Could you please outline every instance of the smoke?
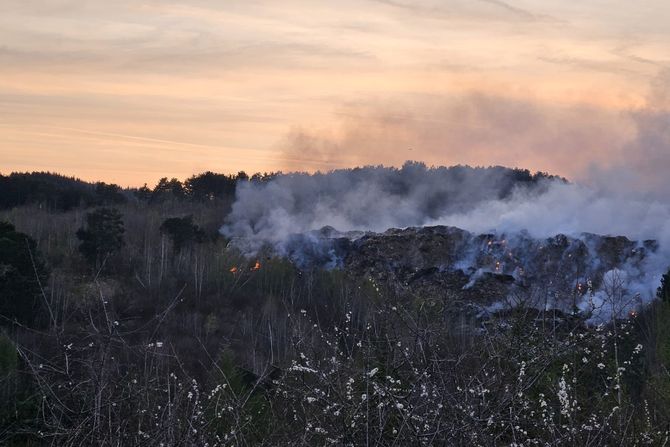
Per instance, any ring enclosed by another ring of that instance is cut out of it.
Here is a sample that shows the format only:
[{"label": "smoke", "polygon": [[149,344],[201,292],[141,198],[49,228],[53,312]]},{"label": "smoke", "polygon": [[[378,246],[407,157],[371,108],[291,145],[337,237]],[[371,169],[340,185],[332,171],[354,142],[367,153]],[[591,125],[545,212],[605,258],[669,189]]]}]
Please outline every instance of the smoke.
[{"label": "smoke", "polygon": [[[449,215],[426,223],[450,225],[467,229],[476,233],[495,233],[513,235],[525,230],[534,238],[541,239],[560,234],[564,234],[584,240],[586,233],[608,236],[624,236],[637,241],[654,240],[659,246],[658,250],[648,252],[641,266],[625,263],[619,266],[622,272],[606,272],[603,284],[616,273],[627,293],[616,305],[619,312],[626,314],[640,304],[653,299],[661,277],[670,267],[670,204],[667,198],[663,200],[654,198],[646,191],[639,194],[629,190],[618,193],[606,194],[601,190],[578,184],[560,183],[553,181],[542,194],[530,196],[527,192],[518,191],[507,200],[492,200],[474,207],[466,212]],[[597,290],[593,296],[585,296],[579,307],[583,310],[594,308],[599,312],[594,312],[593,321],[606,321],[611,313],[609,295],[605,290]],[[591,259],[596,264],[598,259]],[[635,295],[639,298],[631,300]]]},{"label": "smoke", "polygon": [[291,161],[308,154],[315,164],[311,167],[371,165],[382,163],[399,167],[406,159],[418,159],[432,165],[453,164],[518,166],[565,176],[577,182],[607,192],[645,194],[657,198],[670,188],[670,177],[666,172],[670,162],[670,69],[657,75],[651,83],[644,105],[629,110],[574,103],[566,104],[543,101],[528,93],[521,99],[480,92],[453,94],[416,95],[384,99],[370,98],[341,106],[335,120],[322,127],[294,128],[279,144],[286,161],[283,168],[289,170],[310,168],[309,163],[298,167]]},{"label": "smoke", "polygon": [[631,198],[669,203],[670,179],[668,172],[670,168],[670,69],[657,77],[651,88],[645,107],[631,112],[627,115],[633,124],[635,131],[632,138],[622,144],[617,163],[600,166],[593,162],[587,172],[578,178],[579,181],[599,190],[600,194],[609,195],[614,194]]},{"label": "smoke", "polygon": [[545,188],[542,194],[529,195],[527,191],[517,191],[507,200],[491,200],[476,206],[466,212],[452,214],[427,222],[429,224],[441,224],[457,226],[475,232],[488,232],[493,231],[510,232],[527,231],[536,238],[543,238],[558,234],[575,235],[585,232],[603,235],[619,235],[639,240],[652,239],[656,240],[663,246],[670,246],[670,207],[668,202],[634,195],[630,193],[606,195],[600,190],[579,184],[558,182],[553,181]]},{"label": "smoke", "polygon": [[310,164],[297,166],[292,160],[305,158],[306,153],[315,163],[312,167],[319,169],[324,165],[343,167],[383,163],[399,167],[406,159],[418,159],[433,165],[452,164],[519,166],[530,169],[546,171],[573,178],[587,178],[594,163],[603,168],[609,169],[622,164],[626,158],[625,144],[634,137],[637,124],[631,114],[592,106],[551,104],[530,98],[515,99],[478,92],[458,95],[438,94],[431,96],[414,96],[382,101],[375,99],[344,105],[339,110],[336,119],[324,127],[294,128],[279,145],[286,161],[282,167],[287,170],[304,169]]},{"label": "smoke", "polygon": [[[513,234],[525,231],[537,239],[562,234],[578,237],[585,232],[603,235],[623,236],[640,241],[651,239],[658,241],[660,248],[648,256],[641,273],[639,266],[621,266],[627,290],[648,299],[653,296],[661,275],[670,265],[670,77],[667,72],[657,80],[646,107],[628,113],[633,132],[613,128],[613,134],[628,134],[628,139],[615,145],[609,150],[600,146],[589,153],[593,133],[585,132],[586,143],[580,145],[580,132],[572,132],[567,140],[574,158],[587,167],[570,183],[558,179],[499,168],[429,168],[419,163],[406,163],[401,169],[376,167],[337,170],[326,173],[284,175],[266,183],[247,182],[238,186],[237,198],[222,230],[225,235],[239,241],[238,246],[251,253],[268,244],[284,255],[296,244],[318,243],[319,235],[314,233],[327,225],[342,231],[383,231],[389,228],[432,225],[455,226],[476,233],[488,232]],[[492,103],[480,98],[475,115],[485,114],[493,124],[479,133],[474,130],[482,124],[478,118],[456,142],[476,147],[491,144],[507,128],[513,135],[534,126],[556,137],[556,130],[549,130],[548,117],[537,117],[527,105]],[[317,147],[317,156],[328,157],[340,150],[347,141],[355,148],[375,143],[375,139],[365,140],[364,122],[335,143],[301,135],[301,150]],[[409,141],[407,123],[413,121],[394,115],[382,119],[379,134],[390,144],[396,136],[403,145]],[[517,138],[524,152],[532,142],[551,146],[552,139],[529,139]],[[515,160],[515,149],[502,148],[495,154]],[[600,128],[596,142],[608,142]],[[331,247],[319,254],[324,257],[334,256]],[[424,141],[439,142],[444,135],[440,134]],[[431,135],[432,124],[422,130],[422,135]],[[600,125],[609,121],[594,117]],[[560,157],[568,157],[562,145]],[[503,119],[504,111],[513,112]]]},{"label": "smoke", "polygon": [[[455,226],[475,233],[492,233],[513,241],[519,233],[539,240],[562,234],[584,241],[590,240],[586,233],[626,237],[640,241],[655,239],[661,248],[647,251],[642,265],[625,263],[618,266],[624,273],[627,305],[617,304],[619,310],[628,312],[636,306],[653,298],[661,276],[670,267],[670,202],[630,191],[606,193],[601,189],[542,175],[532,176],[527,172],[502,168],[427,168],[424,164],[407,162],[401,169],[378,167],[338,170],[323,174],[295,174],[280,176],[268,182],[246,182],[238,186],[237,199],[221,231],[249,256],[266,246],[304,266],[312,265],[337,266],[346,250],[334,229],[344,232],[381,232],[390,228],[433,225]],[[595,307],[594,321],[608,319],[607,294],[602,289],[590,297],[584,296],[579,308]],[[594,264],[588,271],[599,272],[598,259],[591,254],[588,262]],[[465,272],[473,270],[467,259],[461,259],[458,264]],[[346,235],[354,240],[360,233]]]},{"label": "smoke", "polygon": [[420,226],[432,222],[439,222],[452,215],[462,215],[475,207],[492,199],[499,200],[512,196],[518,190],[534,196],[544,189],[550,178],[542,175],[531,176],[527,171],[516,171],[500,167],[488,168],[453,167],[427,168],[423,163],[407,162],[402,168],[370,167],[338,170],[314,175],[299,173],[280,176],[268,182],[249,182],[238,185],[236,201],[223,229],[225,236],[247,240],[250,250],[256,250],[266,243],[280,247],[291,235],[300,234],[330,226],[342,231],[382,231],[394,227]]},{"label": "smoke", "polygon": [[408,162],[401,169],[378,167],[336,170],[328,173],[282,175],[268,182],[246,182],[238,185],[237,198],[222,230],[227,237],[248,239],[250,250],[258,250],[263,244],[280,245],[292,235],[305,233],[330,226],[342,231],[369,231],[380,232],[390,228],[431,225],[455,226],[474,232],[517,232],[524,230],[538,239],[560,234],[575,235],[585,232],[606,235],[620,235],[639,240],[656,239],[663,247],[670,246],[670,198],[649,196],[645,190],[640,195],[631,190],[606,192],[601,189],[542,175],[531,176],[527,172],[502,168],[485,168],[453,167],[427,168],[424,164]]}]

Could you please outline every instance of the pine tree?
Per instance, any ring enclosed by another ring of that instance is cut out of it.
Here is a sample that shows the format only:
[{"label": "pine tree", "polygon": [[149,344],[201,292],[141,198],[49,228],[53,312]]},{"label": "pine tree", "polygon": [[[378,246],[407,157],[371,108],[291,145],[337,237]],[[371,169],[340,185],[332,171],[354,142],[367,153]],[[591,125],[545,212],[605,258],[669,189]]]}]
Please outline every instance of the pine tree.
[{"label": "pine tree", "polygon": [[111,208],[100,208],[86,215],[86,226],[77,230],[77,236],[81,241],[79,250],[90,264],[97,269],[100,268],[105,259],[117,252],[124,246],[124,233],[125,231],[121,213],[117,209]]}]

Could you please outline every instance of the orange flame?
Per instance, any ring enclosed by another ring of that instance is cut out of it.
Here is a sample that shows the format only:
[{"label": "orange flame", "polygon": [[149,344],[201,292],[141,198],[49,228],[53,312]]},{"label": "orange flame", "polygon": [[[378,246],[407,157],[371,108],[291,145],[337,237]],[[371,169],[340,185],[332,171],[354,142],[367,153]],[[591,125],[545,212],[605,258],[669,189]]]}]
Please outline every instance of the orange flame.
[{"label": "orange flame", "polygon": [[255,271],[260,270],[261,266],[260,262],[258,261],[256,261],[255,265],[250,269],[253,271]]},{"label": "orange flame", "polygon": [[238,268],[235,266],[234,266],[228,270],[233,274],[236,274],[238,272]]}]

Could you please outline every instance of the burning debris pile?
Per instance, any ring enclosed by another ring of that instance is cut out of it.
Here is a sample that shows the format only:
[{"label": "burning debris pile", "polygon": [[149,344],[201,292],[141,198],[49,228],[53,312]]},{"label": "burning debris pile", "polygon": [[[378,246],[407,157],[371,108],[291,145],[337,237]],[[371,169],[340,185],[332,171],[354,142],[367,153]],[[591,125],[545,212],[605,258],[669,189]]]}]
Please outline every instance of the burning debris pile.
[{"label": "burning debris pile", "polygon": [[[618,304],[620,312],[630,312],[654,295],[647,285],[654,283],[654,275],[647,270],[646,261],[660,248],[653,239],[639,242],[623,237],[602,236],[586,233],[574,238],[562,234],[538,240],[525,232],[506,234],[477,234],[454,227],[431,226],[388,230],[382,233],[364,232],[341,233],[330,227],[290,237],[276,255],[288,257],[301,269],[320,268],[338,268],[355,277],[365,278],[391,289],[395,295],[441,301],[444,306],[456,312],[468,311],[478,314],[518,305],[569,312],[578,311],[598,318],[612,310],[604,305],[613,286],[619,287],[622,302]],[[619,284],[606,284],[615,275]],[[244,242],[238,239],[233,245]]]},{"label": "burning debris pile", "polygon": [[625,306],[630,311],[645,300],[645,285],[651,281],[644,264],[649,255],[655,253],[658,247],[655,241],[636,242],[626,238],[583,234],[579,237],[560,235],[544,239],[534,239],[525,232],[507,235],[491,234],[475,234],[454,227],[437,226],[399,230],[393,229],[380,234],[366,235],[352,243],[352,248],[343,261],[343,268],[353,274],[362,274],[394,287],[397,293],[443,300],[459,309],[465,305],[481,309],[497,309],[504,305],[522,305],[569,312],[576,309],[589,314],[598,314],[607,298],[607,278],[617,272],[622,290],[632,300]]},{"label": "burning debris pile", "polygon": [[255,260],[263,250],[292,260],[298,268],[336,268],[390,287],[396,294],[441,299],[459,308],[472,307],[481,312],[514,303],[600,315],[613,288],[615,282],[621,309],[607,312],[627,311],[653,298],[661,276],[670,264],[670,203],[630,191],[625,194],[567,182],[551,176],[501,168],[429,168],[419,163],[408,163],[400,169],[377,167],[332,171],[328,173],[285,175],[264,183],[249,182],[238,187],[235,203],[221,230],[241,253]]}]

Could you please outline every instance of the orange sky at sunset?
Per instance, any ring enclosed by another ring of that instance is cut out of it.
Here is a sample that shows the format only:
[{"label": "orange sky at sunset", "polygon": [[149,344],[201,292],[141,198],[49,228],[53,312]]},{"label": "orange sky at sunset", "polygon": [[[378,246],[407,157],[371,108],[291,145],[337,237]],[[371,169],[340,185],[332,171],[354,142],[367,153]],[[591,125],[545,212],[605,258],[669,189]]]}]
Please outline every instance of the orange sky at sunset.
[{"label": "orange sky at sunset", "polygon": [[432,164],[493,164],[514,165],[579,178],[596,166],[622,163],[641,124],[634,118],[648,110],[669,109],[670,3],[664,0],[567,2],[560,0],[429,0],[258,1],[4,0],[0,4],[0,172],[43,170],[127,185],[153,184],[161,176],[184,178],[207,169],[220,172],[287,170],[321,170],[365,164],[399,165],[408,158]]}]

